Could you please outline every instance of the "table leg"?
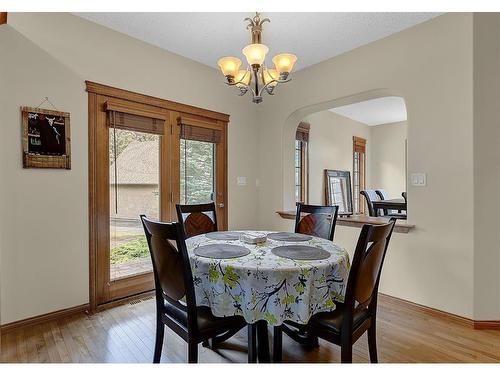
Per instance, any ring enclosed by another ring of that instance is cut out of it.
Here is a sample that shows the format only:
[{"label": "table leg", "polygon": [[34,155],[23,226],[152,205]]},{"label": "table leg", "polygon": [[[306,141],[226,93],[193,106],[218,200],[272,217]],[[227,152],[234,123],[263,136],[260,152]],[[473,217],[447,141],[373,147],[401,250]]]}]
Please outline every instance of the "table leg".
[{"label": "table leg", "polygon": [[270,363],[270,353],[268,333],[267,321],[261,320],[256,323],[257,329],[257,335],[258,345],[257,347],[258,359],[260,363]]}]

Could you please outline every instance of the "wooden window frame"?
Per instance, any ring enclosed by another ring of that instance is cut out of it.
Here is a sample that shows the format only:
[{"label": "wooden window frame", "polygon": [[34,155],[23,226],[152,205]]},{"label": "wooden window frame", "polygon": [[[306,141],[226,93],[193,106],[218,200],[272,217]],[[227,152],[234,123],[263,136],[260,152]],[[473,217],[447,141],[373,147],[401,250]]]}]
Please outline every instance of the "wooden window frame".
[{"label": "wooden window frame", "polygon": [[[308,203],[309,189],[309,180],[308,175],[309,171],[308,164],[309,160],[308,155],[309,146],[310,124],[305,122],[301,122],[298,127],[296,133],[295,141],[298,141],[300,145],[300,159],[301,163],[300,168],[300,202],[307,204]],[[296,166],[294,160],[294,180],[295,182],[295,170]],[[294,183],[294,196],[295,194],[296,184]],[[295,146],[293,150],[298,150]],[[295,152],[294,157],[295,159]]]},{"label": "wooden window frame", "polygon": [[[97,251],[107,242],[109,248],[109,194],[103,191],[103,182],[99,186],[98,181],[106,180],[106,176],[97,174],[107,170],[97,166],[110,161],[98,160],[97,156],[103,154],[104,147],[108,147],[108,142],[97,142],[109,136],[108,128],[104,129],[102,123],[107,121],[106,107],[135,114],[153,117],[165,118],[165,129],[171,136],[162,138],[170,141],[162,141],[160,145],[161,159],[169,161],[161,163],[161,173],[165,176],[180,177],[180,171],[175,166],[179,164],[171,150],[177,145],[169,140],[179,139],[180,129],[177,125],[179,118],[186,119],[196,126],[214,127],[221,130],[223,135],[218,150],[219,156],[224,163],[219,163],[217,173],[222,173],[217,188],[221,195],[216,201],[221,217],[217,219],[221,230],[227,229],[228,196],[227,175],[227,130],[229,115],[167,100],[137,93],[93,82],[85,81],[88,94],[89,150],[89,289],[89,305],[91,314],[98,311],[101,307],[113,302],[102,303],[102,290],[98,290],[98,286],[103,284],[103,280],[109,280],[109,275],[98,274],[98,257],[104,256]],[[128,283],[122,283],[121,288],[113,291],[114,295],[106,297],[107,301],[123,298],[121,296],[139,293],[145,288],[154,289],[152,273],[131,276]],[[175,203],[179,198],[179,184],[168,184],[160,182],[163,196],[171,199],[160,199],[160,220],[176,219]],[[101,204],[103,199],[108,200],[107,204]],[[108,235],[100,235],[107,231]],[[221,202],[223,207],[218,207]]]},{"label": "wooden window frame", "polygon": [[355,182],[354,177],[356,172],[355,167],[355,161],[356,153],[362,155],[359,160],[359,192],[365,190],[366,186],[366,139],[357,136],[353,136],[353,195],[353,200],[358,200],[358,211],[353,214],[364,214],[366,210],[365,209],[365,202],[359,193],[356,197],[355,190]]}]

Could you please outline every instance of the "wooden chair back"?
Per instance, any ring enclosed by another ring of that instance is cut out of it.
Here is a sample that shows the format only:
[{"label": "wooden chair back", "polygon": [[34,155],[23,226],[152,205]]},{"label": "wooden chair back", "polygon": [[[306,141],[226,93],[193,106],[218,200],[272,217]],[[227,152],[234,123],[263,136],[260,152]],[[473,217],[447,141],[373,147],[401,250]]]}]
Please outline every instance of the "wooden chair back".
[{"label": "wooden chair back", "polygon": [[[160,312],[164,310],[165,300],[188,313],[188,325],[189,329],[197,329],[196,316],[196,304],[193,279],[188,255],[186,247],[183,229],[180,223],[167,223],[149,220],[145,215],[140,215],[144,229],[152,261],[157,303],[157,307]],[[179,301],[185,300],[185,304]]]},{"label": "wooden chair back", "polygon": [[[310,235],[326,239],[332,241],[333,239],[338,213],[338,206],[328,206],[306,205],[301,203],[297,203],[297,207],[295,227],[295,233],[298,233]],[[307,213],[308,215],[301,217],[301,213]]]},{"label": "wooden chair back", "polygon": [[391,218],[387,224],[377,225],[364,225],[360,234],[354,255],[349,275],[344,303],[346,307],[345,312],[350,315],[350,319],[346,319],[347,323],[352,326],[352,317],[357,310],[366,309],[370,310],[374,312],[376,307],[378,288],[382,267],[390,240],[397,219]]},{"label": "wooden chair back", "polygon": [[375,210],[373,206],[372,202],[380,200],[380,198],[375,191],[376,190],[364,190],[359,193],[364,196],[366,200],[369,214],[369,216],[376,216],[375,214]]},{"label": "wooden chair back", "polygon": [[180,222],[183,227],[186,238],[189,238],[198,235],[216,231],[218,230],[216,213],[215,202],[204,204],[185,205],[177,204],[176,207],[179,224]]}]

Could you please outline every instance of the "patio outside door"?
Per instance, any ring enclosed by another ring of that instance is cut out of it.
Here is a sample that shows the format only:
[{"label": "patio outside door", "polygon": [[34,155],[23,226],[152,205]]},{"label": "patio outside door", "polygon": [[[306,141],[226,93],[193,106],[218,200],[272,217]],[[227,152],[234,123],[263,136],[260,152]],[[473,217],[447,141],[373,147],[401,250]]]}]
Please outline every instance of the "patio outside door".
[{"label": "patio outside door", "polygon": [[226,174],[226,123],[192,114],[174,111],[159,107],[101,95],[92,95],[90,102],[91,121],[90,126],[91,159],[90,184],[91,216],[91,305],[96,306],[154,289],[151,259],[139,215],[144,214],[155,220],[176,221],[175,203],[192,204],[216,201],[220,230],[227,227],[226,193],[227,189]]}]

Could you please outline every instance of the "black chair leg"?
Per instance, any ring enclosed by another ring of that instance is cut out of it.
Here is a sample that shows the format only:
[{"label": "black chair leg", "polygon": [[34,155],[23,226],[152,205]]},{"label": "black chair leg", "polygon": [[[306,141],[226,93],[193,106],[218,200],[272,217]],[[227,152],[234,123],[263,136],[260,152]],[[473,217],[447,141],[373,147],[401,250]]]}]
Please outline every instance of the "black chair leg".
[{"label": "black chair leg", "polygon": [[247,328],[248,330],[248,363],[257,363],[257,328],[255,323],[253,324],[248,324]]},{"label": "black chair leg", "polygon": [[341,338],[341,363],[352,363],[352,347],[353,345],[352,338],[351,334],[346,334],[344,333]]},{"label": "black chair leg", "polygon": [[352,363],[352,345],[351,345],[344,347],[343,345],[341,348],[341,363]]},{"label": "black chair leg", "polygon": [[195,341],[189,341],[188,344],[188,363],[197,363],[198,361],[198,343]]},{"label": "black chair leg", "polygon": [[377,347],[376,340],[376,328],[375,319],[373,319],[371,325],[368,330],[368,341],[370,360],[371,363],[378,363]]},{"label": "black chair leg", "polygon": [[154,354],[153,363],[160,363],[161,356],[163,344],[165,327],[163,322],[162,321],[158,319],[157,321],[156,334],[155,343]]},{"label": "black chair leg", "polygon": [[274,327],[273,338],[273,362],[276,363],[281,363],[282,361],[282,326],[276,326]]}]

